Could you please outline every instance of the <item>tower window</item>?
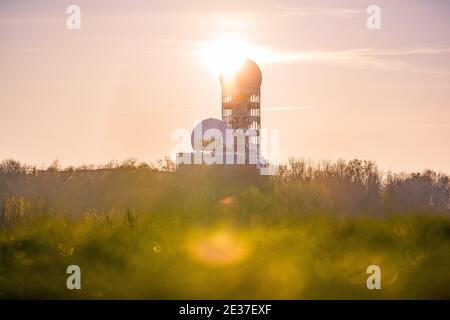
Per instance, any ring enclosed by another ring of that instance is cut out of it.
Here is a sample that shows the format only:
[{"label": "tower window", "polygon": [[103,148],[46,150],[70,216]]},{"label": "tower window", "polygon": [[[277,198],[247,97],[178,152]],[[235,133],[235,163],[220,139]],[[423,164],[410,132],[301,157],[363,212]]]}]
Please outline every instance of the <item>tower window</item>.
[{"label": "tower window", "polygon": [[256,121],[252,121],[251,125],[251,129],[257,130],[258,128],[259,130],[258,122]]},{"label": "tower window", "polygon": [[260,99],[259,95],[254,95],[254,94],[250,96],[249,101],[253,103],[258,103]]},{"label": "tower window", "polygon": [[232,96],[230,95],[227,95],[223,96],[223,101],[224,103],[228,103],[232,101]]},{"label": "tower window", "polygon": [[223,109],[223,117],[227,117],[231,116],[232,110],[230,109]]},{"label": "tower window", "polygon": [[259,117],[260,115],[260,109],[251,109],[250,111],[250,115],[253,116]]}]

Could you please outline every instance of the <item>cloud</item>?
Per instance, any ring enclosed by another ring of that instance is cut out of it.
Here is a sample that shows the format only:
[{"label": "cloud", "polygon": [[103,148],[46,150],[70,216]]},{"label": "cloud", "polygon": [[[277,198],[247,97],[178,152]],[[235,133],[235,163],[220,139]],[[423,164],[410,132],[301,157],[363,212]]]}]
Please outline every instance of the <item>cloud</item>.
[{"label": "cloud", "polygon": [[[357,48],[338,50],[313,50],[309,49],[283,52],[274,50],[269,46],[258,46],[242,41],[233,41],[238,44],[229,48],[233,51],[239,52],[239,56],[251,59],[260,65],[269,64],[291,64],[295,63],[312,64],[330,64],[356,68],[367,68],[379,70],[387,70],[413,72],[429,73],[443,75],[450,75],[450,69],[446,69],[441,67],[432,67],[421,64],[425,60],[420,58],[427,57],[426,61],[434,61],[428,56],[444,56],[450,54],[450,47],[400,48],[391,49],[381,48]],[[202,50],[190,50],[189,53],[197,55],[202,61]],[[198,48],[206,45],[210,42],[196,42]],[[215,40],[216,42],[227,41],[227,39]],[[221,59],[227,59],[228,55],[224,55]]]},{"label": "cloud", "polygon": [[[197,107],[192,107],[188,106],[184,107],[178,106],[172,107],[167,107],[163,109],[159,108],[155,109],[140,109],[124,110],[114,113],[117,115],[136,114],[159,113],[169,113],[177,111],[178,112],[182,112],[205,111],[215,111],[217,108]],[[261,110],[264,111],[292,111],[305,110],[318,109],[323,108],[318,106],[307,106],[291,105],[289,106],[276,106],[262,107]]]},{"label": "cloud", "polygon": [[277,106],[275,107],[261,107],[262,111],[289,111],[304,110],[319,109],[323,107],[313,106]]},{"label": "cloud", "polygon": [[309,50],[294,52],[277,52],[273,51],[269,48],[262,48],[254,51],[253,59],[257,62],[263,64],[300,62],[298,63],[325,63],[356,67],[366,67],[383,70],[404,70],[442,74],[448,74],[450,70],[440,70],[429,68],[423,68],[405,61],[402,57],[409,56],[438,55],[443,55],[450,54],[450,48],[421,48],[393,49],[389,50],[368,48],[343,50]]},{"label": "cloud", "polygon": [[361,10],[342,8],[330,8],[308,7],[299,8],[289,7],[279,7],[280,13],[286,16],[298,16],[302,17],[313,16],[328,17],[343,18],[345,19],[358,17],[365,14],[365,10]]}]

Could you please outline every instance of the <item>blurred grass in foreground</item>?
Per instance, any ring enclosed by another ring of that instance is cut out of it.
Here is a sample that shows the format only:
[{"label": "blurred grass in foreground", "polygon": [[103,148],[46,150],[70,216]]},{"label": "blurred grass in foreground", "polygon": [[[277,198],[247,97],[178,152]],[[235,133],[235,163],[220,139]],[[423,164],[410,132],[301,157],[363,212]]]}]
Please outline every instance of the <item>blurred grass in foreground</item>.
[{"label": "blurred grass in foreground", "polygon": [[[247,227],[235,226],[224,222],[196,228],[193,219],[171,216],[160,217],[144,216],[135,217],[136,223],[130,226],[125,218],[100,215],[86,215],[74,221],[55,217],[40,219],[2,233],[0,239],[0,298],[145,298],[206,299],[233,298],[237,299],[370,298],[450,298],[450,221],[449,217],[433,216],[391,217],[387,219],[375,218],[352,218],[338,219],[327,216],[314,216],[283,220],[276,223],[259,222]],[[82,271],[82,291],[70,291],[65,288],[66,269],[69,264],[78,264]],[[382,291],[369,291],[366,287],[366,267],[372,264],[378,264],[382,270]]]},{"label": "blurred grass in foreground", "polygon": [[[373,299],[420,298],[429,299],[450,298],[450,216],[444,207],[435,207],[436,201],[417,199],[415,203],[405,199],[423,197],[423,189],[411,188],[406,190],[419,190],[417,196],[406,192],[397,179],[392,190],[386,190],[370,170],[369,179],[339,178],[321,179],[298,178],[296,171],[270,178],[241,174],[236,176],[224,175],[212,169],[181,173],[167,173],[146,169],[129,168],[106,171],[70,171],[0,176],[0,199],[2,203],[0,237],[0,298],[65,298],[104,299],[108,298],[169,299]],[[82,275],[82,290],[69,291],[66,287],[66,267],[71,264],[80,265]],[[366,286],[366,268],[372,264],[381,266],[382,290],[368,290]]]}]

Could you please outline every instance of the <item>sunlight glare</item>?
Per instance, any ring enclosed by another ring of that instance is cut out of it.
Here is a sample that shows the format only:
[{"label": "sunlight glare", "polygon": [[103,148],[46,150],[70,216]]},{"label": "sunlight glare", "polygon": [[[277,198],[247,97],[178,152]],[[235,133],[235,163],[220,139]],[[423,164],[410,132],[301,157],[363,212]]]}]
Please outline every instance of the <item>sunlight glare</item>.
[{"label": "sunlight glare", "polygon": [[243,41],[235,39],[224,39],[203,43],[200,53],[203,63],[210,69],[218,74],[222,74],[226,77],[232,76],[240,67],[249,53],[249,45]]}]

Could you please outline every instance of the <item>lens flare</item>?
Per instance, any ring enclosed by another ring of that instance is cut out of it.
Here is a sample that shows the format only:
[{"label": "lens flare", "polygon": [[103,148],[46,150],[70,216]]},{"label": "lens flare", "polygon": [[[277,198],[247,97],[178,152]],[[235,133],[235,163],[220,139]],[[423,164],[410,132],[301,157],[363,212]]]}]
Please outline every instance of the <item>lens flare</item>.
[{"label": "lens flare", "polygon": [[191,242],[189,246],[189,250],[191,254],[195,259],[210,265],[219,266],[227,266],[237,264],[243,261],[250,253],[250,246],[243,238],[231,232],[222,230],[223,231],[217,231],[213,233],[198,237]]}]

